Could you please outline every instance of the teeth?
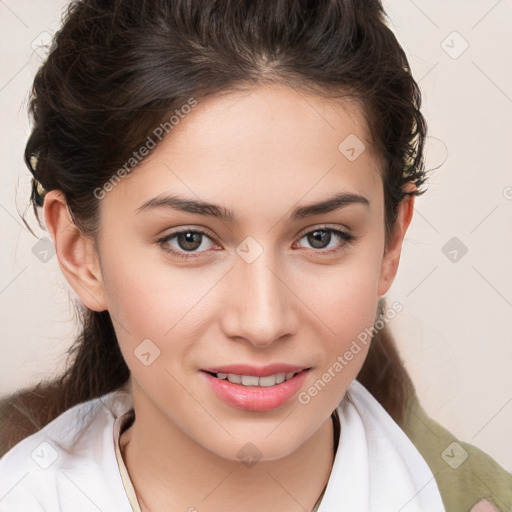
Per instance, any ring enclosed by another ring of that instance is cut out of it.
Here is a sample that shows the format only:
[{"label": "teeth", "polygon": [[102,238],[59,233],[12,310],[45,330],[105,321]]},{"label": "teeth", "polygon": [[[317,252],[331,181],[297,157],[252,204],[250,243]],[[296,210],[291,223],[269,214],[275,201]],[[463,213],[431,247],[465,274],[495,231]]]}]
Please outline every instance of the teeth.
[{"label": "teeth", "polygon": [[259,379],[259,386],[264,387],[270,387],[276,385],[277,377],[277,375],[269,375],[271,376],[261,377]]},{"label": "teeth", "polygon": [[296,373],[292,372],[286,373],[281,372],[276,374],[264,377],[221,373],[216,374],[217,379],[226,380],[232,383],[237,384],[241,384],[245,386],[271,387],[291,379]]},{"label": "teeth", "polygon": [[259,378],[255,376],[247,376],[243,375],[242,377],[241,375],[241,381],[242,385],[247,386],[258,386],[259,384]]},{"label": "teeth", "polygon": [[228,374],[227,376],[227,380],[232,383],[239,384],[243,383],[242,382],[242,376],[234,374]]}]

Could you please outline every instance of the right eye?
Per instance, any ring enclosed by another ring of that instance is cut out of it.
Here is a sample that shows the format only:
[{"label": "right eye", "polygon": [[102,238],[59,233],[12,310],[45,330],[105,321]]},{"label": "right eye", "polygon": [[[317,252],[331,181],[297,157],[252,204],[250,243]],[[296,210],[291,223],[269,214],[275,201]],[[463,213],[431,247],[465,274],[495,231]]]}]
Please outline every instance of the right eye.
[{"label": "right eye", "polygon": [[159,240],[158,243],[167,253],[177,257],[185,259],[199,257],[194,254],[206,252],[214,245],[212,239],[204,231],[196,229],[186,229],[171,233]]}]

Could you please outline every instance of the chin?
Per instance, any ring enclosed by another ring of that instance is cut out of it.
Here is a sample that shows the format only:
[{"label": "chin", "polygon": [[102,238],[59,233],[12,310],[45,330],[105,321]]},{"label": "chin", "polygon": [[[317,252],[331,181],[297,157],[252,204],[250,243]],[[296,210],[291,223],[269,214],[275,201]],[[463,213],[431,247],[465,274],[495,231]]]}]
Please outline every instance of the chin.
[{"label": "chin", "polygon": [[306,442],[309,437],[306,432],[297,432],[292,435],[289,428],[281,428],[283,425],[276,427],[275,425],[270,429],[258,427],[258,430],[252,435],[242,429],[239,435],[232,431],[233,437],[226,438],[213,444],[211,437],[203,444],[203,448],[218,456],[231,461],[244,463],[249,467],[253,465],[257,462],[269,462],[282,459],[290,455]]}]

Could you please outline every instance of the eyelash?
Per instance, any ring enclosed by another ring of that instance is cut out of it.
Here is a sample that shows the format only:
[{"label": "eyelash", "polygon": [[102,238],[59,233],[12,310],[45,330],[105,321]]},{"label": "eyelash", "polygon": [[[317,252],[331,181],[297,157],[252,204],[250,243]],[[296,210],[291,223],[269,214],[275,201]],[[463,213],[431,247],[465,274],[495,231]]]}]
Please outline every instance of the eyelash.
[{"label": "eyelash", "polygon": [[[197,255],[202,253],[186,252],[180,252],[165,246],[165,244],[177,236],[184,233],[198,233],[208,238],[213,242],[212,237],[204,230],[197,228],[192,229],[186,229],[174,232],[158,240],[157,242],[166,253],[170,254],[174,257],[180,258],[186,260],[202,257]],[[332,228],[327,226],[321,226],[303,233],[299,236],[298,240],[300,240],[309,234],[319,231],[324,231],[332,233],[338,236],[344,243],[336,248],[327,250],[326,249],[310,250],[323,254],[331,254],[339,252],[352,244],[356,240],[356,236],[336,228]]]}]

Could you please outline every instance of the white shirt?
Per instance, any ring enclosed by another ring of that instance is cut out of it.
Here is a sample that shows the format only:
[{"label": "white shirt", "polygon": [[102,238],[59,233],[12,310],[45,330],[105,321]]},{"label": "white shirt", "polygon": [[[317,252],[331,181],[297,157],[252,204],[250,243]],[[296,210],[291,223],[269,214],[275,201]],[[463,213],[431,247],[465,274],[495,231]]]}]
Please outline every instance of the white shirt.
[{"label": "white shirt", "polygon": [[[133,400],[127,388],[122,388],[101,397],[76,405],[59,416],[41,430],[20,442],[0,459],[0,512],[131,512],[137,509],[136,497],[122,458],[116,458],[120,430],[133,409]],[[434,476],[418,451],[406,435],[376,400],[358,381],[354,380],[337,409],[341,425],[339,443],[330,477],[318,512],[333,512],[341,510],[351,512],[445,512]]]}]

